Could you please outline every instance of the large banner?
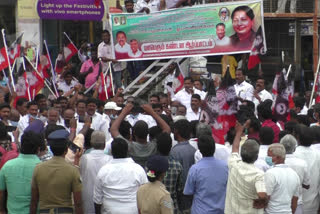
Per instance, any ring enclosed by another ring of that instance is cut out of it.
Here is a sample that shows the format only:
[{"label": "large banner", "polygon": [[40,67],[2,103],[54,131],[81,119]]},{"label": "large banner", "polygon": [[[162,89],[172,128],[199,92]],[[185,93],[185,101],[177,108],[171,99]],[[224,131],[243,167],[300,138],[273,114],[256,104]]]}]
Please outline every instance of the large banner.
[{"label": "large banner", "polygon": [[146,59],[182,57],[188,57],[196,55],[219,55],[250,52],[253,45],[262,48],[266,51],[263,21],[263,7],[262,0],[251,0],[253,1],[228,2],[166,10],[149,14],[112,14],[110,20],[112,28],[112,33],[114,53],[116,59],[125,61]]}]

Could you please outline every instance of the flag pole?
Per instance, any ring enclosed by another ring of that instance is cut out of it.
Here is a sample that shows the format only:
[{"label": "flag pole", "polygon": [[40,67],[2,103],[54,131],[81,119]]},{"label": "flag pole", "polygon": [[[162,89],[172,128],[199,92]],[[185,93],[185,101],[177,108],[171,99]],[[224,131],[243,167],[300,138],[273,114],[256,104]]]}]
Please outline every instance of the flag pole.
[{"label": "flag pole", "polygon": [[66,32],[63,32],[64,34],[73,46],[76,47],[76,48],[78,52],[78,49],[74,44],[73,42],[67,34]]},{"label": "flag pole", "polygon": [[29,101],[31,101],[31,99],[30,87],[27,77],[26,69],[24,57],[21,59],[23,59],[22,62],[23,67],[25,74],[24,72],[25,77],[25,81],[27,85],[25,86],[27,86],[27,90],[28,96]]},{"label": "flag pole", "polygon": [[51,67],[52,81],[53,85],[56,95],[55,97],[58,97],[59,96],[55,83],[56,85],[56,78],[55,71],[54,71],[50,55],[47,45],[46,40],[44,40],[45,47],[48,55],[49,60]]},{"label": "flag pole", "polygon": [[40,49],[36,48],[37,49],[36,54],[36,59],[35,66],[37,69],[38,65],[38,60],[39,54],[39,50]]},{"label": "flag pole", "polygon": [[[111,66],[112,64],[110,60],[108,64],[109,65],[110,77],[110,82],[112,86],[112,93],[114,97],[115,94],[114,89],[113,78]],[[107,76],[107,73],[106,74]]]},{"label": "flag pole", "polygon": [[47,82],[46,83],[46,78],[45,80],[42,76],[30,61],[28,58],[26,58],[29,63],[35,71],[40,77],[44,79],[44,83],[45,85],[54,97],[57,99],[57,97],[50,87],[49,86]]},{"label": "flag pole", "polygon": [[311,97],[309,102],[309,106],[308,107],[310,108],[312,104],[313,98],[315,91],[315,87],[317,83],[318,80],[319,82],[319,73],[320,61],[320,57],[319,55],[319,59],[318,61],[316,73],[314,78],[314,82],[312,90]]},{"label": "flag pole", "polygon": [[288,70],[288,71],[286,75],[286,79],[288,79],[290,72],[291,72],[292,64],[290,64]]},{"label": "flag pole", "polygon": [[5,31],[3,28],[1,31],[2,33],[3,41],[5,49],[6,55],[7,60],[9,69],[9,74],[11,79],[11,83],[13,88],[14,93],[16,90],[14,83],[13,75],[12,73],[12,69],[11,67],[9,58],[7,50],[8,48],[6,42],[5,35]]},{"label": "flag pole", "polygon": [[[86,94],[90,91],[91,91],[93,87],[94,87],[96,83],[94,83],[83,93]],[[105,74],[107,74],[109,70],[110,67],[106,70]]]}]

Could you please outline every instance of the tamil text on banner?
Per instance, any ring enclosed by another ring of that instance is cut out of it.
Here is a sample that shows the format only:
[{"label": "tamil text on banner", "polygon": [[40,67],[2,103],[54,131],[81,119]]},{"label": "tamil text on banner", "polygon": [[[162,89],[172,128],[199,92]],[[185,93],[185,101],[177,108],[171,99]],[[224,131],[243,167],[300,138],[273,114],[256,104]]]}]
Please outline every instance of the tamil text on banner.
[{"label": "tamil text on banner", "polygon": [[[263,44],[266,51],[263,21],[263,15],[262,0],[251,0],[253,1],[228,2],[189,7],[162,11],[149,14],[112,14],[110,20],[112,27],[112,36],[115,58],[118,60],[129,60],[161,58],[184,57],[199,55],[216,55],[240,53],[249,53],[253,45]],[[259,28],[262,30],[262,37],[256,38],[256,33]]]}]

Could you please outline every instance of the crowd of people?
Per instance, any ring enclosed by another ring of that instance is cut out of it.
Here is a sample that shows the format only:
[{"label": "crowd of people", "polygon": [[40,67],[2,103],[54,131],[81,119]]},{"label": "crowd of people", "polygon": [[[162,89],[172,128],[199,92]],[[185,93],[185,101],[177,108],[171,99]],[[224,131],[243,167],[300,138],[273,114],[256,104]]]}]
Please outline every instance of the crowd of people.
[{"label": "crowd of people", "polygon": [[[320,164],[319,141],[320,104],[314,104],[309,110],[310,92],[303,95],[296,93],[294,99],[294,106],[290,111],[290,118],[284,122],[275,117],[272,112],[274,96],[265,89],[266,81],[262,76],[255,80],[255,87],[250,83],[242,70],[236,69],[234,89],[237,96],[238,112],[246,110],[245,119],[242,114],[236,114],[237,120],[236,125],[228,130],[223,143],[217,143],[214,138],[216,129],[210,123],[200,119],[208,94],[201,80],[194,80],[190,77],[184,77],[184,88],[175,94],[161,92],[150,95],[147,100],[130,96],[125,98],[122,87],[117,88],[117,94],[104,102],[95,98],[96,91],[84,94],[82,84],[73,84],[72,76],[65,72],[63,87],[67,89],[55,101],[40,93],[31,101],[23,98],[18,99],[14,106],[7,95],[0,102],[0,213],[108,213],[117,214],[190,213],[194,214],[221,213],[297,213],[314,214],[319,212]],[[211,82],[218,91],[223,81],[218,74]],[[88,85],[97,83],[94,79]]]}]

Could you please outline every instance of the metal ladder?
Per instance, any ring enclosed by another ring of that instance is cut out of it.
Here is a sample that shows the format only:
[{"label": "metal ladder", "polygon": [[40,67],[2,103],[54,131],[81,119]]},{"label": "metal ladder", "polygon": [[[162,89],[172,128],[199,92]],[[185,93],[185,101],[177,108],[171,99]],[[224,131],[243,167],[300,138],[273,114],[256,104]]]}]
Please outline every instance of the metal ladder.
[{"label": "metal ladder", "polygon": [[[163,73],[172,63],[177,62],[175,63],[180,63],[185,58],[179,58],[175,59],[170,59],[169,61],[165,62],[161,62],[161,60],[160,59],[156,60],[150,65],[135,79],[125,88],[123,92],[125,95],[125,97],[131,96],[135,97],[139,95],[140,94],[144,94],[141,92],[148,92],[151,90],[147,88],[150,87],[157,87],[157,85],[168,75]],[[139,82],[142,78],[149,78],[147,81],[141,84],[138,84]],[[157,70],[158,67],[162,67],[161,68]],[[155,69],[156,71],[157,72],[153,73]],[[162,78],[160,80],[160,78],[162,74]]]}]

